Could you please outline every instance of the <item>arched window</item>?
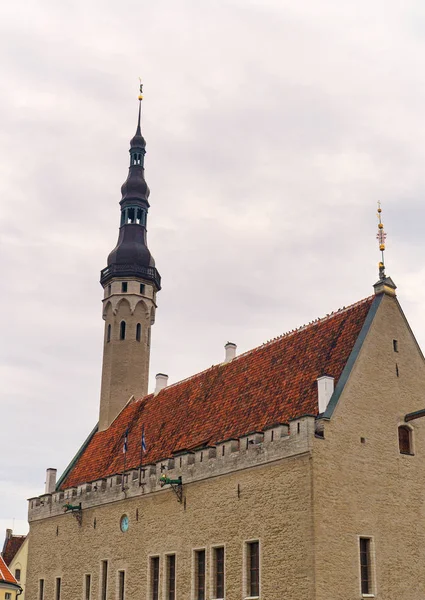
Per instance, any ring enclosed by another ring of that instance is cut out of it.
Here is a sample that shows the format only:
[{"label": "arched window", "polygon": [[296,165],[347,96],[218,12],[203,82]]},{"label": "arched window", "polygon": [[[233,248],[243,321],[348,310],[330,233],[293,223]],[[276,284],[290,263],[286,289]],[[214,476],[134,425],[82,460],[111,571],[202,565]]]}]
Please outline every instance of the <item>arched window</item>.
[{"label": "arched window", "polygon": [[140,342],[141,336],[141,324],[139,323],[137,323],[136,328],[136,339],[139,343]]},{"label": "arched window", "polygon": [[109,343],[111,339],[111,324],[109,324],[107,328],[107,342]]},{"label": "arched window", "polygon": [[401,426],[398,428],[399,446],[399,450],[401,454],[412,454],[412,433],[410,428],[406,426]]},{"label": "arched window", "polygon": [[126,329],[126,325],[125,321],[121,321],[120,326],[120,340],[125,340]]}]

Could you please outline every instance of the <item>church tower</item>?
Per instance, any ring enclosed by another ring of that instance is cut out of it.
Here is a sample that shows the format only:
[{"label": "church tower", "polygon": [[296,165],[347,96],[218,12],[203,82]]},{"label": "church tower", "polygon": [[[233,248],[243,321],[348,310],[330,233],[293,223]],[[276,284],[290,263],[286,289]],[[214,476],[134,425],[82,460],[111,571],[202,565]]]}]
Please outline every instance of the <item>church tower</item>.
[{"label": "church tower", "polygon": [[144,162],[146,143],[141,132],[141,107],[142,95],[140,95],[137,130],[130,143],[130,163],[128,176],[121,189],[121,216],[118,241],[116,246],[108,256],[107,265],[101,272],[100,282],[104,288],[103,309],[103,318],[105,322],[99,425],[99,431],[107,429],[133,394],[138,399],[147,394],[148,387],[151,329],[155,319],[156,295],[160,288],[160,276],[155,266],[155,262],[147,246],[147,218],[149,206],[148,200],[150,192],[144,177]]}]

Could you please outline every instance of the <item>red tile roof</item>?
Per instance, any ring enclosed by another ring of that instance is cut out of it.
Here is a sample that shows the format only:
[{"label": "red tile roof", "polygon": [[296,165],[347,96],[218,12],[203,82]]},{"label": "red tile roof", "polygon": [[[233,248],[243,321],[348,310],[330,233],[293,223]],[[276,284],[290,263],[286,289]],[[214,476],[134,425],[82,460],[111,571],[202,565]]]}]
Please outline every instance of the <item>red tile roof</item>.
[{"label": "red tile roof", "polygon": [[6,583],[13,584],[17,586],[19,586],[19,584],[10,571],[4,560],[2,556],[0,554],[0,583],[4,582]]},{"label": "red tile roof", "polygon": [[323,375],[333,376],[337,382],[346,363],[373,301],[371,297],[284,335],[238,357],[229,363],[216,365],[205,371],[164,389],[156,396],[151,395],[127,405],[107,430],[96,432],[61,485],[62,489],[115,474],[123,471],[123,436],[128,427],[128,451],[126,457],[126,469],[139,467],[141,430],[144,425],[147,451],[143,458],[145,464],[159,461],[177,452],[215,443],[261,430],[273,424],[283,423],[306,414],[317,415],[318,407],[316,378]]},{"label": "red tile roof", "polygon": [[9,535],[11,537],[7,537],[4,543],[3,550],[1,554],[3,558],[6,565],[10,565],[11,562],[25,540],[26,536]]}]

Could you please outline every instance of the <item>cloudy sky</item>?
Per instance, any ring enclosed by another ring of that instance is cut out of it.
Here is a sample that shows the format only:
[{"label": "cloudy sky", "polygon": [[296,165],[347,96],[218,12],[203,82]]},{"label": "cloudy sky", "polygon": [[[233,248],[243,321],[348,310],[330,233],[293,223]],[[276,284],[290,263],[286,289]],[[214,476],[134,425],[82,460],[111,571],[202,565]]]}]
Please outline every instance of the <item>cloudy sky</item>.
[{"label": "cloudy sky", "polygon": [[425,6],[423,2],[391,0],[162,0],[62,0],[22,1],[0,5],[0,184],[1,318],[0,371],[0,539],[5,526],[26,532],[26,498],[43,492],[47,466],[62,471],[97,420],[103,335],[99,273],[116,242],[119,220],[120,187],[127,174],[129,141],[136,127],[138,75],[145,83],[143,130],[147,142],[146,177],[150,187],[149,245],[163,279],[152,341],[151,373],[167,372],[172,383],[223,360],[225,341],[235,341],[241,352],[326,313],[370,295],[377,276],[376,202],[382,200],[388,237],[387,270],[398,285],[399,298],[422,347],[425,347],[425,243],[422,231],[425,218]]}]

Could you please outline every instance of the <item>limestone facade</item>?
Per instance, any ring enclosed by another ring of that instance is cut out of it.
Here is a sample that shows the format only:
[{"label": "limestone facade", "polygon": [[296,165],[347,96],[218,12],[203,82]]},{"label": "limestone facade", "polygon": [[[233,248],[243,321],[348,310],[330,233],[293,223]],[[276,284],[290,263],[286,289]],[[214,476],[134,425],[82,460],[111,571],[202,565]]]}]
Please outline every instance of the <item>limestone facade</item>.
[{"label": "limestone facade", "polygon": [[[136,470],[91,483],[30,499],[29,514],[31,537],[27,582],[27,597],[37,599],[40,578],[44,580],[45,598],[53,598],[57,578],[61,580],[61,600],[103,599],[101,587],[103,560],[108,567],[106,599],[120,599],[120,580],[125,582],[125,600],[152,599],[152,557],[159,557],[159,599],[167,600],[167,555],[176,555],[176,599],[195,600],[196,551],[205,550],[206,565],[205,598],[214,599],[214,547],[225,547],[225,599],[240,600],[247,597],[247,543],[258,540],[260,552],[260,599],[264,600],[350,600],[372,597],[383,600],[419,600],[425,598],[425,518],[424,497],[425,418],[410,421],[413,454],[400,454],[397,428],[405,423],[405,415],[424,408],[425,362],[395,297],[384,294],[332,414],[318,419],[310,415],[262,432],[255,432],[237,440],[227,440],[215,447],[182,454],[146,467],[142,478]],[[370,594],[361,593],[360,537],[370,541]],[[162,473],[175,480],[182,475],[183,495],[181,503],[170,486],[159,487]],[[82,502],[81,525],[76,514],[63,513],[63,504],[77,505]],[[120,531],[121,517],[128,516],[128,531]],[[84,595],[89,576],[90,596]]]},{"label": "limestone facade", "polygon": [[106,429],[113,421],[131,396],[141,397],[146,396],[148,389],[151,328],[155,321],[156,293],[152,283],[139,278],[114,278],[104,287],[103,312],[103,318],[105,322],[99,424],[99,430]]}]

